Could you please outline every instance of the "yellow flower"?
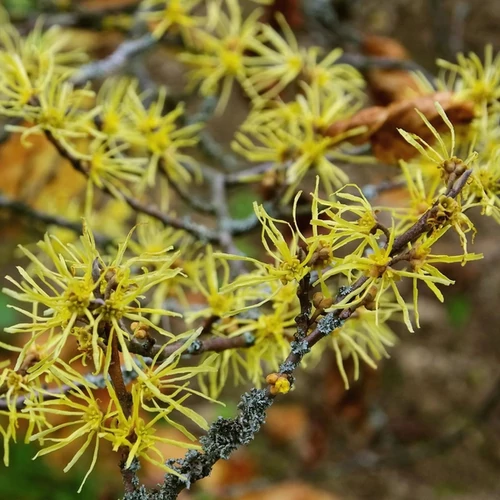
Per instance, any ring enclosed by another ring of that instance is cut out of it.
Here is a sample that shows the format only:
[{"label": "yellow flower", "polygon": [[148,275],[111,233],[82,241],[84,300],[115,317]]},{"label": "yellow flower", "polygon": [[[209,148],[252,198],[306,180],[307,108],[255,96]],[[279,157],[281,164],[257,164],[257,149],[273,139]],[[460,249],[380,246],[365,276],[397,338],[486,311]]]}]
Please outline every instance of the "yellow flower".
[{"label": "yellow flower", "polygon": [[434,137],[437,142],[436,148],[430,145],[416,134],[409,133],[401,129],[398,130],[405,140],[417,150],[420,154],[438,167],[444,170],[446,166],[446,162],[461,162],[465,168],[469,168],[469,164],[477,158],[477,152],[470,152],[465,161],[460,160],[454,156],[455,152],[456,140],[455,129],[439,102],[435,102],[435,106],[440,116],[450,131],[450,145],[448,146],[442,136],[428,120],[423,113],[416,109],[415,110]]},{"label": "yellow flower", "polygon": [[286,104],[280,102],[270,104],[268,108],[254,110],[241,126],[241,130],[235,134],[235,139],[232,143],[232,148],[248,160],[254,162],[270,162],[284,170],[288,189],[283,197],[283,203],[287,202],[293,197],[307,172],[314,169],[319,175],[327,191],[331,191],[342,186],[348,182],[348,176],[335,164],[336,160],[360,162],[367,158],[356,158],[339,150],[338,145],[345,142],[350,137],[360,133],[363,129],[359,127],[333,137],[325,135],[324,131],[334,121],[348,117],[355,112],[357,105],[350,97],[331,93],[323,94],[317,85],[309,86],[303,85],[304,95],[298,95],[294,103]]},{"label": "yellow flower", "polygon": [[161,86],[157,99],[147,107],[137,93],[135,87],[131,85],[128,89],[124,112],[130,122],[130,127],[124,131],[123,138],[140,151],[149,155],[150,159],[145,172],[145,181],[148,186],[154,185],[159,164],[164,173],[174,182],[179,182],[186,185],[194,180],[200,180],[200,172],[198,164],[192,157],[184,153],[184,149],[196,145],[199,139],[196,135],[204,125],[200,123],[179,127],[176,122],[184,114],[184,103],[179,103],[174,110],[164,115],[164,108],[166,96],[166,89]]},{"label": "yellow flower", "polygon": [[[400,166],[403,173],[402,177],[406,184],[407,198],[402,208],[391,208],[387,211],[391,213],[397,221],[396,227],[396,231],[400,234],[404,232],[416,222],[425,212],[431,208],[437,195],[442,188],[441,178],[437,175],[430,176],[426,178],[422,168],[417,164],[408,165],[405,161],[401,161]],[[385,211],[384,207],[380,207],[380,211]]]},{"label": "yellow flower", "polygon": [[[438,299],[440,302],[444,302],[444,298],[440,290],[437,288],[436,283],[448,285],[454,283],[436,268],[433,264],[440,263],[452,263],[461,262],[463,266],[467,262],[483,258],[483,254],[467,254],[454,256],[444,255],[435,255],[431,254],[431,247],[439,237],[443,235],[448,228],[444,228],[434,235],[427,239],[422,243],[415,245],[410,251],[409,262],[411,271],[400,271],[401,276],[413,279],[413,302],[416,326],[420,328],[417,303],[418,299],[418,291],[417,284],[419,279],[425,283]],[[428,279],[433,277],[442,281]]]},{"label": "yellow flower", "polygon": [[[342,322],[341,326],[334,328],[329,334],[329,346],[334,350],[338,369],[344,382],[346,391],[349,387],[349,378],[344,366],[344,360],[351,358],[354,364],[353,381],[359,380],[361,360],[373,369],[377,368],[376,362],[384,357],[389,358],[387,348],[393,346],[397,339],[387,322],[393,319],[401,310],[400,305],[393,303],[393,297],[387,294],[382,297],[376,312],[364,306],[359,306],[347,322]],[[314,349],[311,354],[316,360],[320,358],[328,344],[322,344],[324,349]]]},{"label": "yellow flower", "polygon": [[[69,336],[75,334],[79,336],[80,331],[74,329],[78,320],[91,328],[93,361],[97,371],[104,364],[104,372],[109,368],[112,341],[116,337],[122,352],[126,368],[130,370],[134,364],[126,342],[132,337],[125,325],[126,320],[143,324],[168,337],[173,335],[154,324],[146,317],[151,314],[168,315],[178,315],[164,309],[155,309],[142,306],[139,300],[153,287],[179,274],[181,270],[172,266],[179,253],[168,253],[169,249],[153,254],[143,254],[125,260],[125,254],[132,231],[118,249],[114,258],[105,262],[96,249],[93,235],[85,223],[81,248],[71,244],[65,245],[58,240],[58,251],[54,247],[54,239],[46,235],[41,247],[55,269],[50,268],[27,249],[22,250],[34,265],[40,284],[23,269],[17,268],[24,281],[18,283],[11,278],[6,277],[19,291],[5,289],[5,293],[23,302],[33,305],[33,312],[15,307],[32,321],[10,327],[7,331],[14,333],[31,332],[31,339],[27,341],[18,362],[20,365],[26,352],[39,336],[48,331],[54,342],[53,358],[57,359]],[[157,268],[149,272],[146,266],[154,263]],[[39,306],[47,308],[42,315],[38,313]],[[107,345],[104,353],[100,343],[104,341]],[[142,272],[136,273],[137,267],[142,265]]]},{"label": "yellow flower", "polygon": [[[378,312],[381,299],[387,290],[391,290],[403,314],[404,321],[409,331],[413,333],[413,328],[409,314],[409,309],[397,287],[397,282],[404,278],[409,278],[413,280],[413,294],[414,302],[413,306],[418,327],[417,286],[418,280],[423,281],[442,302],[443,297],[435,285],[439,284],[447,286],[454,282],[436,269],[431,263],[440,262],[463,262],[480,259],[483,255],[465,254],[461,256],[435,256],[430,254],[431,246],[445,233],[448,228],[433,232],[428,238],[416,243],[414,247],[396,257],[392,256],[396,231],[393,226],[389,233],[389,239],[382,248],[378,238],[373,235],[368,235],[367,240],[369,252],[365,250],[364,255],[351,254],[343,258],[338,258],[332,268],[326,271],[316,283],[327,280],[333,276],[343,275],[347,277],[349,285],[343,294],[341,300],[332,305],[330,310],[341,309],[361,304],[368,300],[373,303],[376,322],[378,322]],[[407,266],[401,269],[394,265],[406,261],[411,269],[407,270]]]},{"label": "yellow flower", "polygon": [[[83,248],[78,250],[72,245],[65,245],[54,237],[50,238],[46,233],[43,241],[38,244],[50,261],[51,269],[26,248],[20,247],[25,256],[32,262],[38,282],[21,267],[16,267],[23,280],[19,283],[9,276],[5,278],[15,286],[18,290],[4,289],[3,292],[17,300],[31,305],[32,310],[11,306],[31,320],[5,329],[10,333],[31,333],[31,338],[26,343],[15,369],[19,368],[27,351],[40,336],[49,330],[59,341],[54,347],[54,358],[58,357],[78,318],[90,320],[92,316],[89,309],[94,296],[95,285],[92,274],[92,264],[97,255],[94,242],[90,233],[86,233],[82,240]],[[40,308],[46,308],[46,312],[38,313]],[[59,250],[54,249],[56,243]]]},{"label": "yellow flower", "polygon": [[311,47],[307,49],[299,47],[296,37],[282,14],[278,12],[276,19],[281,30],[282,35],[269,25],[260,23],[259,28],[259,33],[249,44],[249,48],[258,55],[249,58],[247,64],[249,77],[244,86],[257,107],[276,97],[291,83],[298,79],[312,86],[317,86],[320,90],[340,97],[345,93],[361,96],[364,85],[364,81],[358,71],[346,64],[337,64],[338,60],[342,54],[342,50],[338,49],[333,50],[318,63],[318,57],[324,52],[318,47]]},{"label": "yellow flower", "polygon": [[[68,472],[94,442],[91,464],[78,490],[80,492],[85,482],[95,465],[98,457],[100,440],[102,436],[103,424],[108,417],[107,412],[102,410],[92,391],[87,387],[80,389],[76,384],[71,384],[71,390],[66,394],[51,394],[51,399],[35,403],[28,402],[26,412],[37,415],[54,415],[64,416],[64,422],[32,435],[30,441],[36,440],[43,444],[46,440],[54,444],[44,447],[36,454],[35,458],[54,452],[68,445],[73,445],[75,441],[82,439],[83,443],[63,471]],[[65,437],[52,437],[63,429],[70,429],[71,433]]]},{"label": "yellow flower", "polygon": [[127,113],[127,97],[129,92],[135,92],[137,87],[137,81],[124,77],[107,79],[100,88],[96,96],[96,104],[99,109],[99,114],[95,117],[98,124],[99,131],[106,135],[111,141],[119,141],[127,134],[129,129],[133,126]]},{"label": "yellow flower", "polygon": [[12,132],[20,132],[23,145],[29,147],[30,145],[28,139],[30,135],[44,133],[51,136],[67,151],[72,155],[78,155],[78,150],[74,142],[80,139],[99,136],[99,134],[95,127],[93,120],[100,110],[96,108],[84,111],[88,101],[94,99],[94,93],[87,89],[74,89],[72,84],[65,80],[65,77],[58,77],[53,75],[39,91],[32,97],[32,101],[24,108],[20,109],[17,115],[34,124],[33,126],[10,125],[6,128]]},{"label": "yellow flower", "polygon": [[[131,370],[134,363],[128,349],[127,343],[131,335],[124,325],[125,320],[146,325],[162,335],[173,338],[173,335],[153,323],[146,316],[153,314],[179,316],[179,314],[163,309],[155,309],[142,306],[139,299],[143,298],[148,291],[159,284],[178,275],[182,269],[173,267],[179,253],[169,253],[169,248],[154,254],[142,254],[136,257],[125,259],[125,254],[133,229],[122,244],[120,244],[116,256],[107,264],[103,264],[97,284],[97,288],[91,324],[93,328],[93,342],[94,362],[97,369],[100,365],[100,355],[99,340],[103,333],[102,329],[110,329],[107,333],[107,345],[104,369],[106,373],[110,362],[112,339],[115,334],[123,356],[126,369]],[[142,264],[141,273],[135,275],[131,270]],[[156,269],[149,271],[146,265],[156,265]]]},{"label": "yellow flower", "polygon": [[4,70],[0,74],[0,111],[7,116],[22,116],[23,109],[28,105],[30,101],[38,92],[38,88],[43,88],[48,84],[48,80],[53,74],[53,60],[48,59],[44,64],[46,68],[41,68],[40,75],[35,81],[32,81],[20,57],[16,54],[4,53],[0,52],[0,61]]},{"label": "yellow flower", "polygon": [[493,48],[491,44],[488,44],[485,49],[484,56],[484,62],[475,54],[471,52],[467,56],[462,53],[457,54],[457,63],[453,63],[440,59],[436,63],[444,70],[439,80],[440,86],[454,91],[459,99],[467,100],[473,102],[482,113],[486,113],[488,105],[498,109],[498,101],[500,97],[500,55],[493,56]]},{"label": "yellow flower", "polygon": [[178,31],[183,37],[185,41],[189,41],[190,37],[189,30],[199,23],[193,12],[197,6],[201,3],[201,0],[144,0],[141,4],[139,12],[139,17],[154,24],[153,36],[160,38],[167,32],[173,31],[174,32]]},{"label": "yellow flower", "polygon": [[[42,384],[38,378],[27,373],[27,366],[17,370],[9,368],[10,361],[6,361],[1,363],[3,369],[0,374],[0,386],[1,390],[0,401],[5,401],[6,409],[0,411],[0,416],[7,416],[8,422],[6,426],[0,425],[0,433],[3,437],[3,461],[5,466],[9,466],[9,450],[10,440],[17,442],[17,433],[20,421],[27,420],[28,427],[25,433],[25,442],[28,442],[35,429],[39,431],[43,428],[49,425],[44,417],[39,415],[27,415],[22,412],[22,407],[18,407],[18,398],[25,398],[25,402],[31,401],[35,402],[41,400],[40,392]],[[17,347],[11,346],[1,343],[1,348],[11,351],[22,351]],[[36,358],[33,358],[35,363]]]},{"label": "yellow flower", "polygon": [[70,150],[68,140],[81,137],[83,132],[91,133],[92,112],[83,112],[81,104],[94,94],[84,89],[74,90],[67,80],[75,69],[75,63],[86,61],[86,56],[80,51],[63,51],[68,40],[56,26],[43,31],[42,23],[38,22],[27,38],[22,38],[14,27],[9,23],[3,24],[0,33],[0,61],[2,68],[0,76],[0,109],[5,115],[22,118],[35,124],[33,127],[12,127],[11,130],[22,132],[23,141],[30,133],[38,133],[42,130],[50,132]]},{"label": "yellow flower", "polygon": [[193,273],[192,278],[197,290],[202,293],[207,302],[207,308],[202,309],[188,313],[187,320],[191,322],[201,317],[217,316],[218,317],[225,317],[233,315],[243,307],[242,297],[238,298],[234,292],[221,293],[221,288],[228,285],[231,281],[230,268],[226,260],[220,259],[216,260],[214,254],[212,246],[208,245],[205,252],[197,258],[197,271]]},{"label": "yellow flower", "polygon": [[259,9],[254,10],[247,19],[243,20],[240,6],[238,0],[225,0],[229,13],[220,12],[218,21],[215,27],[213,35],[206,32],[200,33],[197,47],[200,53],[183,53],[179,58],[193,68],[188,75],[192,88],[200,84],[200,93],[205,96],[220,93],[219,103],[216,111],[221,112],[226,106],[229,99],[234,81],[242,83],[246,80],[246,63],[249,57],[244,54],[250,48],[250,44],[256,34],[257,28],[257,21],[261,14]]},{"label": "yellow flower", "polygon": [[126,144],[122,144],[117,146],[112,146],[106,141],[100,139],[96,139],[87,146],[85,153],[74,155],[83,162],[88,175],[85,205],[85,214],[86,218],[90,218],[93,207],[94,193],[94,186],[102,190],[108,190],[116,199],[121,199],[124,194],[130,194],[130,190],[127,185],[139,182],[144,172],[144,167],[147,162],[146,158],[131,158],[122,153],[130,147]]},{"label": "yellow flower", "polygon": [[487,154],[480,153],[478,160],[473,168],[472,176],[472,181],[465,189],[465,201],[463,203],[463,210],[476,206],[481,206],[483,214],[493,217],[500,224],[500,147],[495,146],[492,151]]},{"label": "yellow flower", "polygon": [[[329,255],[346,245],[361,240],[356,248],[349,252],[354,255],[361,255],[368,242],[368,237],[378,230],[378,223],[376,211],[370,204],[358,186],[349,184],[332,194],[333,200],[326,200],[319,198],[317,187],[313,195],[313,216],[311,223],[313,230],[313,236],[308,238],[308,242],[316,241],[319,246],[328,248]],[[327,234],[318,234],[318,228],[327,229]],[[354,189],[357,194],[346,192],[350,188]],[[320,211],[318,205],[324,207]]]},{"label": "yellow flower", "polygon": [[[157,359],[163,354],[163,350],[168,348],[169,343],[165,344],[154,357],[150,365],[143,361],[135,367],[138,373],[137,382],[141,405],[149,410],[148,404],[153,404],[161,414],[163,410],[159,403],[166,404],[169,408],[174,409],[195,423],[204,430],[208,430],[208,424],[203,417],[191,409],[181,404],[190,395],[196,395],[206,398],[208,397],[196,390],[189,387],[189,379],[198,375],[216,371],[212,364],[214,354],[209,355],[204,361],[194,366],[178,366],[182,355],[192,347],[201,332],[201,328],[194,332],[190,331],[176,337],[175,342],[183,342],[182,346],[161,362]],[[192,440],[195,440],[183,425],[175,424],[176,428]],[[167,422],[172,423],[172,420],[165,416]]]},{"label": "yellow flower", "polygon": [[[169,248],[168,252],[177,256],[172,266],[182,268],[183,272],[176,275],[156,286],[148,303],[151,308],[160,310],[164,308],[165,301],[169,298],[175,298],[184,308],[190,304],[185,291],[193,289],[193,277],[199,269],[196,260],[196,254],[200,248],[201,244],[195,241],[192,236],[184,231],[166,227],[159,221],[144,215],[138,217],[135,234],[136,238],[129,242],[130,251],[135,255],[148,254],[155,254]],[[162,315],[154,313],[151,317],[151,323],[157,324]],[[163,263],[151,263],[154,268],[161,268]]]},{"label": "yellow flower", "polygon": [[[341,274],[347,276],[350,285],[356,282],[358,278],[364,277],[360,284],[352,290],[348,287],[341,300],[333,305],[331,309],[342,309],[348,306],[360,304],[373,289],[374,285],[378,286],[376,295],[374,298],[376,310],[383,292],[388,288],[392,288],[398,302],[401,306],[404,302],[394,283],[399,280],[399,271],[390,267],[392,262],[391,253],[396,231],[392,230],[390,234],[390,239],[384,247],[379,246],[379,238],[371,234],[366,236],[367,250],[363,254],[353,253],[343,258],[336,258],[333,266],[323,274],[322,278],[325,282],[331,277]],[[411,331],[411,322],[408,327]]]},{"label": "yellow flower", "polygon": [[[308,274],[311,269],[309,264],[315,247],[311,247],[305,251],[301,250],[299,242],[303,237],[298,230],[294,231],[288,222],[271,217],[263,206],[254,201],[254,211],[262,226],[261,240],[266,251],[275,261],[274,265],[267,264],[249,257],[242,257],[219,253],[214,256],[230,260],[244,260],[254,264],[259,272],[242,275],[232,282],[221,289],[223,293],[230,292],[239,288],[253,286],[278,280],[284,285],[290,282],[297,283]],[[290,241],[286,240],[282,232],[276,224],[283,224],[291,233]],[[297,196],[293,207],[294,217],[296,213]]]},{"label": "yellow flower", "polygon": [[444,195],[438,196],[436,211],[427,219],[427,223],[431,226],[431,230],[435,232],[447,226],[451,226],[459,236],[464,253],[464,259],[467,254],[467,240],[466,233],[472,231],[473,234],[472,239],[473,242],[476,231],[473,223],[465,213],[460,201]]},{"label": "yellow flower", "polygon": [[365,86],[365,82],[361,74],[351,65],[338,62],[344,52],[340,49],[335,49],[330,52],[318,63],[318,58],[324,51],[318,47],[311,47],[304,54],[304,60],[303,77],[306,82],[312,86],[317,85],[319,89],[328,94],[335,94],[340,97],[343,94],[349,95],[353,99],[364,101],[365,97],[363,90]]},{"label": "yellow flower", "polygon": [[[115,407],[111,422],[105,426],[102,432],[102,437],[112,443],[113,450],[117,452],[120,447],[128,447],[128,453],[124,468],[129,468],[135,459],[141,459],[149,462],[172,474],[181,477],[179,473],[165,464],[165,458],[156,444],[161,443],[173,444],[178,447],[198,450],[199,446],[159,436],[154,425],[162,421],[167,420],[170,413],[179,407],[188,394],[179,400],[179,405],[170,405],[167,409],[153,408],[141,404],[141,385],[134,384],[131,391],[132,401],[132,413],[128,418],[124,413],[112,385],[108,381],[107,388]],[[148,420],[141,416],[141,407],[147,412],[157,413],[152,419]],[[183,426],[174,425],[179,429]]]},{"label": "yellow flower", "polygon": [[[473,164],[478,159],[478,152],[470,151],[465,161],[455,156],[454,157],[456,141],[454,128],[440,104],[436,101],[435,105],[438,112],[450,131],[450,145],[447,144],[435,128],[422,113],[416,110],[439,145],[435,149],[417,135],[398,129],[400,133],[408,143],[415,147],[422,156],[437,166],[441,172],[441,176],[447,189],[451,188],[458,178],[468,170],[474,170]],[[467,241],[465,233],[472,230],[475,234],[475,229],[471,220],[465,215],[464,211],[471,206],[470,204],[463,206],[459,198],[454,199],[442,194],[437,199],[438,204],[436,212],[427,220],[434,231],[450,224],[459,235],[464,254],[467,254]],[[436,183],[431,181],[432,188],[437,191]],[[479,179],[476,174],[475,180]]]},{"label": "yellow flower", "polygon": [[282,14],[278,14],[276,18],[284,36],[279,35],[270,25],[259,23],[259,34],[249,42],[249,48],[258,55],[248,59],[248,73],[249,77],[246,86],[249,92],[255,96],[256,102],[261,102],[276,96],[290,83],[298,77],[303,67],[303,57],[294,34]]},{"label": "yellow flower", "polygon": [[254,345],[234,354],[239,358],[238,364],[244,366],[244,373],[241,377],[242,380],[248,380],[257,387],[261,387],[264,370],[278,370],[279,364],[288,354],[290,350],[290,342],[293,338],[296,328],[295,318],[299,314],[300,309],[296,293],[296,288],[293,282],[281,287],[278,283],[270,283],[272,300],[259,310],[259,314],[247,317],[243,315],[237,318],[238,326],[233,328],[231,335],[246,335],[251,334],[255,339]]},{"label": "yellow flower", "polygon": [[51,76],[46,71],[49,66],[56,75],[69,75],[77,69],[77,64],[87,62],[88,56],[80,50],[67,50],[70,39],[59,26],[54,26],[44,29],[42,21],[38,20],[33,28],[25,37],[21,36],[16,28],[9,22],[4,22],[0,31],[0,60],[7,56],[7,60],[16,60],[24,69],[25,74],[33,83],[35,88]]}]

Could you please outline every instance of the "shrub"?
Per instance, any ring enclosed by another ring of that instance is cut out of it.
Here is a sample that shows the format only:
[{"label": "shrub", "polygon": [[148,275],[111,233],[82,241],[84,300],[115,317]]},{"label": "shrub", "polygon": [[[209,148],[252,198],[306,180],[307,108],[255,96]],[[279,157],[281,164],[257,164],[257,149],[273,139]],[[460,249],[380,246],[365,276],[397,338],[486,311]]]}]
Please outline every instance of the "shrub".
[{"label": "shrub", "polygon": [[[142,35],[123,42],[109,57],[92,63],[64,37],[64,31],[39,23],[24,36],[5,17],[0,36],[0,114],[10,121],[4,130],[25,147],[52,147],[71,168],[69,172],[59,165],[56,195],[40,193],[35,203],[26,203],[4,193],[0,204],[49,226],[40,243],[21,247],[24,259],[4,291],[25,319],[5,330],[14,335],[12,344],[1,344],[6,353],[0,377],[4,464],[9,464],[9,443],[21,435],[41,445],[38,457],[71,445],[76,451],[64,470],[68,471],[89,448],[92,458],[85,480],[97,463],[103,445],[116,451],[127,498],[175,498],[182,489],[209,474],[214,463],[253,438],[276,396],[290,392],[303,357],[317,359],[323,349],[333,349],[346,389],[351,384],[343,362],[352,357],[356,380],[364,363],[374,368],[397,340],[388,321],[401,319],[410,331],[419,326],[418,293],[426,285],[442,303],[442,287],[454,283],[439,269],[442,263],[466,264],[483,256],[468,250],[476,230],[467,212],[474,207],[499,222],[498,61],[487,48],[484,65],[474,54],[459,56],[457,64],[441,61],[442,77],[432,83],[414,75],[407,94],[387,106],[367,107],[364,76],[344,61],[341,49],[303,48],[281,13],[272,26],[263,21],[261,7],[244,16],[237,0],[143,1],[132,18]],[[149,92],[141,81],[120,72],[146,49],[163,44],[171,47],[170,56],[188,67],[188,92],[202,95],[197,114],[188,113],[184,104],[151,79]],[[246,95],[249,113],[234,135],[233,154],[222,149],[204,128],[212,114],[230,113],[229,99],[236,86]],[[228,382],[255,386],[242,396],[235,419],[221,418],[209,425],[192,405],[200,397],[214,404]],[[382,184],[360,186],[349,181],[347,164],[394,162],[393,177]],[[252,215],[239,220],[230,216],[228,193],[243,186],[261,187],[264,201],[254,202]],[[160,444],[171,441],[156,432],[158,421],[166,421],[187,438],[174,444],[189,449],[183,460],[172,460],[162,455]],[[165,481],[159,490],[146,490],[136,472],[145,460],[165,470]],[[234,243],[234,236],[259,229],[264,255],[249,257]],[[376,205],[379,191],[404,186],[407,193],[403,206]],[[447,233],[457,233],[459,244],[454,255],[440,254],[436,246]],[[206,432],[199,440],[185,425],[188,420]],[[411,282],[411,299],[401,292],[400,282]],[[368,143],[370,154],[361,157],[359,145]]]}]

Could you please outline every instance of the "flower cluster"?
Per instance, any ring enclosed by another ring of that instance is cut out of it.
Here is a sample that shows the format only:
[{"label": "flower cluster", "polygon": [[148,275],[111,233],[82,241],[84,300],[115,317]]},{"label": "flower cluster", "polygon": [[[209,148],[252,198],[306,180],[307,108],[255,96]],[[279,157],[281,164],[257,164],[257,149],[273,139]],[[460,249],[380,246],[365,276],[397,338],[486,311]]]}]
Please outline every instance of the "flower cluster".
[{"label": "flower cluster", "polygon": [[143,189],[156,183],[159,171],[165,181],[186,185],[194,179],[200,180],[199,164],[186,152],[199,141],[196,133],[204,126],[200,123],[184,126],[179,123],[185,111],[183,103],[179,103],[173,111],[166,111],[166,90],[162,87],[152,99],[140,91],[136,82],[127,78],[111,79],[97,93],[87,87],[76,89],[71,79],[75,74],[76,66],[86,56],[80,52],[63,50],[65,39],[54,29],[43,32],[40,24],[27,39],[22,39],[14,27],[8,24],[0,40],[0,60],[5,70],[0,77],[0,112],[4,115],[24,121],[19,125],[7,125],[7,130],[20,133],[22,143],[29,148],[32,135],[42,135],[88,179],[85,201],[85,216],[90,220],[95,201],[93,192],[97,189],[106,192],[119,199],[134,192],[140,193]]},{"label": "flower cluster", "polygon": [[[32,276],[19,266],[20,281],[7,277],[13,288],[4,289],[5,294],[25,304],[25,308],[12,306],[26,317],[27,321],[7,329],[8,333],[30,335],[22,349],[11,348],[19,353],[16,366],[4,369],[1,378],[10,423],[8,429],[2,430],[6,447],[4,461],[8,464],[8,440],[14,439],[18,419],[28,419],[30,426],[26,439],[54,442],[41,450],[38,455],[45,455],[84,437],[84,443],[64,470],[69,470],[94,441],[94,451],[90,471],[97,460],[100,440],[110,441],[115,451],[124,446],[129,448],[127,464],[140,457],[159,465],[170,472],[155,444],[166,438],[156,437],[153,425],[161,419],[172,423],[170,413],[177,411],[204,428],[208,426],[202,417],[183,405],[186,398],[197,391],[176,383],[212,369],[208,361],[193,368],[176,368],[182,354],[195,340],[200,331],[190,331],[173,335],[149,319],[152,314],[161,317],[179,315],[163,308],[148,307],[145,303],[150,290],[179,276],[183,271],[175,265],[180,252],[150,247],[149,252],[134,256],[127,250],[133,232],[118,247],[114,256],[102,256],[98,251],[91,231],[84,224],[84,232],[79,244],[67,244],[48,234],[39,244],[44,260],[25,248],[20,247],[32,264]],[[131,401],[123,400],[123,395],[117,395],[116,364],[122,358],[124,370],[136,380],[131,389]],[[154,342],[153,333],[167,339],[154,357],[151,366],[142,356],[133,354],[144,342]],[[104,406],[94,395],[100,376],[111,400]],[[50,425],[48,419],[52,415],[72,416],[69,421],[57,426]],[[78,368],[90,361],[94,368],[94,375],[85,377]],[[70,427],[75,431],[68,437],[57,437],[58,430]],[[181,424],[174,425],[190,439],[195,439]],[[63,354],[69,351],[75,354],[68,363],[62,361]],[[24,398],[26,408],[21,411],[18,407],[18,398]],[[144,233],[135,246],[146,243]]]},{"label": "flower cluster", "polygon": [[278,173],[283,172],[285,192],[282,202],[288,202],[295,192],[306,174],[311,170],[317,173],[328,191],[332,191],[348,182],[348,175],[339,167],[338,162],[355,161],[364,161],[365,158],[348,154],[349,150],[345,148],[345,143],[348,139],[364,131],[362,126],[331,137],[326,132],[328,125],[336,121],[350,117],[361,105],[354,94],[331,92],[324,92],[317,83],[312,86],[302,85],[303,94],[297,95],[295,101],[287,103],[281,102],[274,102],[264,109],[257,109],[252,112],[236,134],[232,145],[234,150],[250,161],[255,162],[270,162]]},{"label": "flower cluster", "polygon": [[191,88],[199,87],[200,93],[205,96],[219,94],[218,110],[222,111],[227,105],[234,83],[238,83],[258,107],[275,98],[290,84],[300,81],[312,86],[316,85],[326,94],[345,91],[352,92],[361,97],[364,84],[358,72],[350,66],[338,62],[342,52],[339,48],[325,55],[320,47],[301,48],[283,16],[278,15],[277,20],[283,36],[275,29],[260,20],[263,13],[261,8],[255,9],[244,19],[239,0],[212,0],[205,3],[198,0],[184,2],[174,1],[148,0],[143,3],[143,17],[154,24],[153,35],[160,37],[171,34],[180,33],[187,50],[180,53],[179,59],[191,68],[189,76]]}]

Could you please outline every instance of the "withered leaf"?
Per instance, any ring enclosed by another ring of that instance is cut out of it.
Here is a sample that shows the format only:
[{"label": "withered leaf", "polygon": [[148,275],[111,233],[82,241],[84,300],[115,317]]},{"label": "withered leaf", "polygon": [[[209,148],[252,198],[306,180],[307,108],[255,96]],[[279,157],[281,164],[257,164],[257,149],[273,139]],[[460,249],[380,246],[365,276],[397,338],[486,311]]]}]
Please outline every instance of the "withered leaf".
[{"label": "withered leaf", "polygon": [[400,160],[408,160],[418,155],[415,148],[405,141],[396,129],[400,128],[408,132],[416,134],[430,144],[434,143],[434,136],[414,109],[419,110],[439,132],[447,133],[448,128],[436,109],[435,103],[438,102],[443,108],[451,123],[455,126],[468,124],[474,119],[474,108],[473,103],[465,101],[455,101],[453,92],[437,92],[432,94],[421,96],[408,100],[395,103],[388,107],[389,111],[386,121],[370,136],[373,154],[379,161],[390,164],[395,164]]},{"label": "withered leaf", "polygon": [[38,198],[50,191],[58,198],[64,197],[68,199],[79,194],[84,189],[85,179],[73,169],[67,161],[61,158],[53,146],[44,136],[34,134],[29,138],[30,148],[26,147],[20,143],[19,134],[11,134],[7,140],[0,145],[0,161],[2,177],[0,183],[0,190],[8,196],[25,202],[36,207]]},{"label": "withered leaf", "polygon": [[[375,68],[367,70],[365,76],[374,101],[378,104],[387,105],[393,102],[403,100],[414,96],[421,95],[421,90],[410,72],[403,69],[383,69]],[[404,47],[397,41],[388,37],[369,35],[364,38],[361,46],[361,50],[364,55],[375,57],[381,57],[399,60],[405,60],[409,59],[409,55]]]},{"label": "withered leaf", "polygon": [[307,484],[294,481],[286,481],[268,488],[262,489],[236,497],[237,500],[340,500],[340,497],[326,491],[317,489]]},{"label": "withered leaf", "polygon": [[443,91],[396,102],[386,107],[376,106],[363,109],[349,119],[337,121],[327,129],[326,135],[334,137],[341,133],[362,126],[366,126],[366,132],[349,140],[352,144],[361,144],[367,141],[371,142],[373,155],[381,162],[389,164],[396,164],[400,160],[408,160],[419,154],[411,145],[407,143],[399,133],[398,127],[419,136],[430,144],[434,143],[434,137],[415,110],[419,110],[439,132],[447,133],[448,128],[438,113],[435,105],[436,101],[442,106],[449,119],[454,126],[469,124],[474,117],[474,108],[472,102],[456,100],[453,92]]}]

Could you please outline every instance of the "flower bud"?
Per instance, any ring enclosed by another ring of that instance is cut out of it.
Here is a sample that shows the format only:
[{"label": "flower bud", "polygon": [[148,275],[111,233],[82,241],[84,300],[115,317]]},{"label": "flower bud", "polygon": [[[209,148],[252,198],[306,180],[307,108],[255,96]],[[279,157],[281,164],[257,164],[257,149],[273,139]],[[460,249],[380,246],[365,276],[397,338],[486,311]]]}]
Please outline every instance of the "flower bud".
[{"label": "flower bud", "polygon": [[326,297],[320,292],[316,292],[313,296],[313,304],[316,309],[325,309],[329,307],[333,304],[333,299],[330,297]]}]

